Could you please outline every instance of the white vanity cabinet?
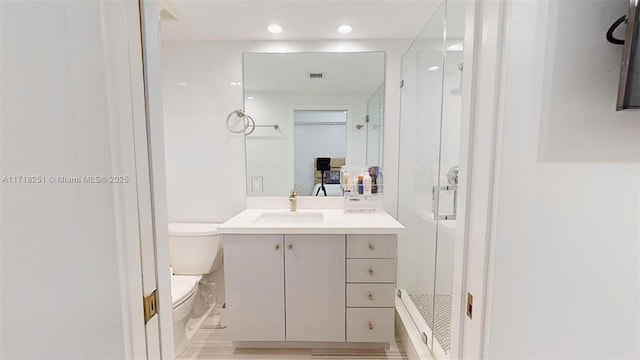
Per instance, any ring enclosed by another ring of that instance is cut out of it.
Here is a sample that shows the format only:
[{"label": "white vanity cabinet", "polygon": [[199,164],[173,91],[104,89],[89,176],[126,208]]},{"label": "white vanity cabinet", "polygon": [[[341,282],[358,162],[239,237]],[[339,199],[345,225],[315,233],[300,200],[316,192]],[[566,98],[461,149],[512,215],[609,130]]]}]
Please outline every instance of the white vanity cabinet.
[{"label": "white vanity cabinet", "polygon": [[234,347],[335,348],[388,348],[394,339],[396,256],[397,235],[404,227],[386,213],[364,214],[345,213],[343,209],[307,209],[294,213],[281,209],[251,209],[245,210],[217,227],[224,236],[224,265],[226,296],[225,324]]},{"label": "white vanity cabinet", "polygon": [[286,288],[285,292],[286,306],[286,341],[306,341],[345,342],[345,235],[285,235],[285,274]]},{"label": "white vanity cabinet", "polygon": [[284,296],[285,286],[283,257],[284,253],[284,246],[283,235],[224,235],[224,264],[227,319],[229,319],[227,327],[230,338],[235,341],[285,341],[285,303]]},{"label": "white vanity cabinet", "polygon": [[345,342],[345,235],[224,235],[225,276],[228,329],[231,340],[239,342],[296,341]]}]

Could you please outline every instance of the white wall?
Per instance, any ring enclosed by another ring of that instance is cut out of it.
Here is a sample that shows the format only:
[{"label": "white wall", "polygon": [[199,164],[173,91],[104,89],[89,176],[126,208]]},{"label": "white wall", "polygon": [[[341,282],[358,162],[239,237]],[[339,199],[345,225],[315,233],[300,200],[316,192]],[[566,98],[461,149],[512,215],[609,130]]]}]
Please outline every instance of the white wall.
[{"label": "white wall", "polygon": [[[294,184],[293,173],[292,137],[293,135],[292,120],[293,107],[313,109],[316,104],[320,110],[325,106],[339,106],[334,109],[338,111],[340,107],[352,110],[346,124],[347,133],[347,148],[346,153],[347,165],[360,166],[365,166],[365,159],[366,129],[356,129],[356,124],[365,124],[366,108],[367,101],[371,94],[363,93],[300,93],[278,92],[248,92],[245,96],[254,96],[255,100],[248,100],[246,110],[255,120],[257,124],[278,124],[280,129],[266,128],[257,128],[246,140],[248,177],[257,176],[263,176],[263,194],[269,196],[284,196],[288,194]],[[247,190],[249,195],[251,186]]]},{"label": "white wall", "polygon": [[[233,42],[166,42],[162,44],[163,67],[163,85],[165,118],[167,183],[169,221],[224,221],[245,207],[245,157],[243,136],[230,133],[225,126],[225,119],[230,112],[243,107],[243,95],[241,86],[231,86],[229,82],[242,81],[242,52],[305,51],[386,51],[386,83],[384,155],[385,183],[385,209],[392,214],[396,213],[397,199],[397,162],[399,107],[400,59],[409,42],[405,40],[383,41],[351,41]],[[182,87],[181,82],[188,84]]]},{"label": "white wall", "polygon": [[489,284],[490,310],[485,356],[492,358],[640,358],[639,228],[640,210],[640,113],[636,111],[615,112],[622,47],[607,43],[604,35],[609,25],[626,11],[627,1],[556,1],[547,2],[512,2],[508,8],[506,70],[502,100],[503,115],[499,125],[496,216],[492,249],[493,266]]},{"label": "white wall", "polygon": [[[117,359],[145,356],[141,301],[142,292],[137,215],[132,123],[145,118],[133,118],[131,84],[142,82],[141,76],[132,80],[129,47],[132,35],[139,47],[140,35],[137,29],[127,32],[128,20],[138,21],[139,16],[136,4],[109,1],[63,2],[20,1],[1,3],[1,151],[1,176],[44,175],[43,183],[12,183],[5,181],[1,184],[1,226],[0,357],[9,359],[24,358],[88,359],[92,358]],[[53,183],[50,176],[113,175],[129,175],[129,182],[116,185],[102,184]],[[128,259],[139,265],[126,269],[118,265]],[[136,352],[135,337],[141,333],[142,352]],[[136,335],[132,320],[138,319]],[[142,102],[142,92],[136,97]]]}]

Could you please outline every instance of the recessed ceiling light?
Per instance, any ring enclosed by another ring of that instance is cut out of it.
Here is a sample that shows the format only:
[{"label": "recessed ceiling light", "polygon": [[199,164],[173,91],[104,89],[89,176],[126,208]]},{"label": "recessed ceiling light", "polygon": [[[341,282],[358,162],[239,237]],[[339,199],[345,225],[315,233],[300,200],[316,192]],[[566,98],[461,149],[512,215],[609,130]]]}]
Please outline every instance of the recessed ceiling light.
[{"label": "recessed ceiling light", "polygon": [[438,66],[433,65],[435,66],[431,66],[427,69],[430,71],[436,71],[440,69],[440,67]]},{"label": "recessed ceiling light", "polygon": [[463,49],[463,45],[461,44],[456,44],[452,45],[451,44],[448,48],[447,46],[447,50],[454,51],[462,51]]},{"label": "recessed ceiling light", "polygon": [[234,86],[238,86],[242,85],[241,82],[230,82],[230,85]]},{"label": "recessed ceiling light", "polygon": [[272,24],[267,27],[267,30],[271,33],[277,34],[282,32],[282,27],[276,24]]},{"label": "recessed ceiling light", "polygon": [[186,82],[178,82],[178,85],[185,87],[188,85]]},{"label": "recessed ceiling light", "polygon": [[352,32],[352,27],[348,25],[343,25],[339,27],[338,26],[337,31],[342,34],[347,34],[351,32]]},{"label": "recessed ceiling light", "polygon": [[252,96],[248,96],[247,99],[249,100],[253,100],[256,98]]}]

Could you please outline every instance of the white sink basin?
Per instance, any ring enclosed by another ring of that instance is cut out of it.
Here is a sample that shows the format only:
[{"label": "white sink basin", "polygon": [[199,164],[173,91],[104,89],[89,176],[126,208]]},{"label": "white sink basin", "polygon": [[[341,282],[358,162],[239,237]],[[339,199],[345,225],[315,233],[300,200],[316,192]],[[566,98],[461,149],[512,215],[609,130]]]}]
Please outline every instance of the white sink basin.
[{"label": "white sink basin", "polygon": [[319,212],[274,212],[272,213],[264,213],[253,222],[256,223],[283,224],[323,223],[324,218],[323,213]]}]

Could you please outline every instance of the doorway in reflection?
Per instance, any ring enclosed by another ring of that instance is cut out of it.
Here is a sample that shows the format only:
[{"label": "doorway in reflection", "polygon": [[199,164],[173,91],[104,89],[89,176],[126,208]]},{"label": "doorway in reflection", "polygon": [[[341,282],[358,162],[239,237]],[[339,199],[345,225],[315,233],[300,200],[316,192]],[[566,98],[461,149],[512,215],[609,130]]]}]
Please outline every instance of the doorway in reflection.
[{"label": "doorway in reflection", "polygon": [[332,180],[331,171],[320,174],[316,169],[316,159],[320,157],[331,158],[331,167],[334,171],[338,171],[338,181],[339,179],[339,167],[344,164],[346,153],[346,129],[348,110],[294,110],[294,152],[295,186],[301,196],[325,195],[323,191],[318,191],[322,182],[325,184],[326,196],[342,196],[340,185]]}]

